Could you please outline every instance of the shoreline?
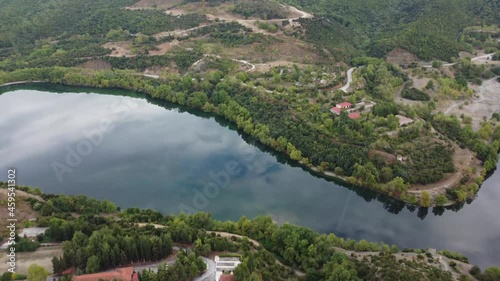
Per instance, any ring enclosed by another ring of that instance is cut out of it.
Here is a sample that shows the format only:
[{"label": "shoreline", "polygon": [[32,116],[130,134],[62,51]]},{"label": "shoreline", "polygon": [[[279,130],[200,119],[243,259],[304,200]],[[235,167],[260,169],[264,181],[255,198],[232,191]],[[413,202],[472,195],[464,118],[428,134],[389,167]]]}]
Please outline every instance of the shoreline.
[{"label": "shoreline", "polygon": [[[388,197],[394,200],[413,205],[425,208],[438,207],[448,207],[464,203],[457,201],[449,201],[439,206],[435,204],[433,196],[432,198],[430,206],[426,207],[422,206],[420,199],[423,192],[425,191],[429,192],[429,190],[408,190],[406,194],[415,196],[417,199],[416,203],[396,197],[392,196],[387,193],[381,192],[378,189],[357,184],[350,182],[347,177],[343,176],[337,175],[332,171],[329,170],[325,171],[321,171],[319,166],[306,165],[301,161],[296,161],[291,159],[288,154],[274,149],[270,147],[273,151],[285,154],[288,160],[296,162],[301,167],[326,179],[336,180],[341,182],[341,184],[347,184],[357,188],[368,190]],[[22,85],[34,83],[47,83],[57,85],[62,85],[49,81],[36,80],[32,81],[22,80],[24,81],[17,81],[5,83],[0,86],[1,87],[5,86]],[[456,188],[456,186],[451,187],[445,184],[432,189],[432,190],[445,191],[438,194],[446,194],[446,190]],[[63,83],[61,84],[70,87],[76,87],[81,86],[96,89],[105,89],[86,85],[71,85]],[[124,89],[122,90],[134,91],[145,95],[152,98],[149,94],[136,90]],[[212,112],[211,114],[224,117],[225,116]],[[108,87],[108,89],[117,89],[113,87]],[[268,146],[256,140],[262,145]],[[177,105],[177,103],[172,103]]]},{"label": "shoreline", "polygon": [[[0,87],[16,85],[30,84],[33,83],[46,83],[48,82],[37,80],[33,81],[20,81],[4,83],[5,84],[0,85]],[[49,82],[49,83],[53,84],[50,82]]]}]

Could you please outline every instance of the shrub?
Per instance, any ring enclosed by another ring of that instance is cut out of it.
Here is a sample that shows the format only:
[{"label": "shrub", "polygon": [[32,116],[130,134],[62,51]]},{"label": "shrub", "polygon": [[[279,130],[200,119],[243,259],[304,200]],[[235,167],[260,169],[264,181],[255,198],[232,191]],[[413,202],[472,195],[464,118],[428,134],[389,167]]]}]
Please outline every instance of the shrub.
[{"label": "shrub", "polygon": [[[453,259],[467,263],[469,262],[467,257],[466,257],[461,254],[454,252],[452,252],[448,250],[441,250],[443,251],[439,251],[438,253],[451,259]],[[450,264],[451,266],[451,263]]]},{"label": "shrub", "polygon": [[405,88],[402,93],[402,97],[407,99],[421,101],[428,101],[430,100],[430,96],[426,93],[420,90],[415,88],[411,88],[409,89]]}]

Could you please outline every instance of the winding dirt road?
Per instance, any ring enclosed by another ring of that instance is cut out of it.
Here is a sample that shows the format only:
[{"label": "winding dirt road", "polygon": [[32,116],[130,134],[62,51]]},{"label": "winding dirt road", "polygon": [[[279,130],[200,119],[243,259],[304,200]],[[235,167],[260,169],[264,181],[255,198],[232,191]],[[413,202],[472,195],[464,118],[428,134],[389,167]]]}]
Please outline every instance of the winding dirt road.
[{"label": "winding dirt road", "polygon": [[[477,61],[482,59],[486,59],[494,55],[494,53],[489,53],[491,54],[485,54],[471,58],[471,61]],[[448,66],[453,66],[457,63],[446,63],[441,66],[450,67]],[[432,65],[422,65],[422,67],[428,68],[432,68]]]}]

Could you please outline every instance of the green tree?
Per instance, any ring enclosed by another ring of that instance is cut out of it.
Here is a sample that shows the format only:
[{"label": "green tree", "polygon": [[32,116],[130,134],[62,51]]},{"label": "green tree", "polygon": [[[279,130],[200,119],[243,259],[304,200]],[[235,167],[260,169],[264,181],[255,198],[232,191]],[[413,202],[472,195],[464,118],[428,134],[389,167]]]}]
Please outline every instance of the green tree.
[{"label": "green tree", "polygon": [[491,267],[486,269],[485,269],[480,279],[480,280],[485,281],[496,281],[500,280],[500,268],[498,267]]},{"label": "green tree", "polygon": [[381,179],[385,182],[387,182],[393,179],[393,172],[391,168],[389,167],[385,167],[381,169],[381,175],[380,173]]},{"label": "green tree", "polygon": [[44,268],[36,264],[33,264],[28,267],[28,275],[27,277],[28,281],[46,281],[46,280],[48,276],[49,275],[47,270]]},{"label": "green tree", "polygon": [[4,272],[0,278],[0,281],[9,281],[13,280],[13,274],[10,272]]},{"label": "green tree", "polygon": [[433,61],[432,63],[432,67],[438,69],[444,64],[440,61]]},{"label": "green tree", "polygon": [[95,273],[99,271],[100,267],[100,262],[98,257],[94,255],[88,259],[85,272],[88,274]]},{"label": "green tree", "polygon": [[435,199],[435,202],[437,206],[443,206],[447,201],[447,199],[445,195],[443,194],[438,195]]},{"label": "green tree", "polygon": [[431,203],[431,198],[429,192],[425,191],[422,192],[421,202],[421,206],[426,207],[430,207]]}]

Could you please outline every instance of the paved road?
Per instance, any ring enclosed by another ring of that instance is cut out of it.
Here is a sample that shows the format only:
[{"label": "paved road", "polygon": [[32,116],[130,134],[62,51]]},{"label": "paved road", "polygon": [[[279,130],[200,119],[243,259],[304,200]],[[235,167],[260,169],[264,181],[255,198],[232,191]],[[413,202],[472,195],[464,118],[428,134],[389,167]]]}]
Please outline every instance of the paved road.
[{"label": "paved road", "polygon": [[207,266],[207,271],[206,269],[205,273],[200,276],[193,279],[193,281],[211,281],[215,280],[216,270],[216,266],[214,261],[210,259],[203,257],[202,258],[203,260]]},{"label": "paved road", "polygon": [[352,76],[353,72],[356,68],[352,67],[354,68],[350,68],[347,72],[347,81],[346,85],[339,89],[347,93],[348,89],[349,89],[352,82]]}]

